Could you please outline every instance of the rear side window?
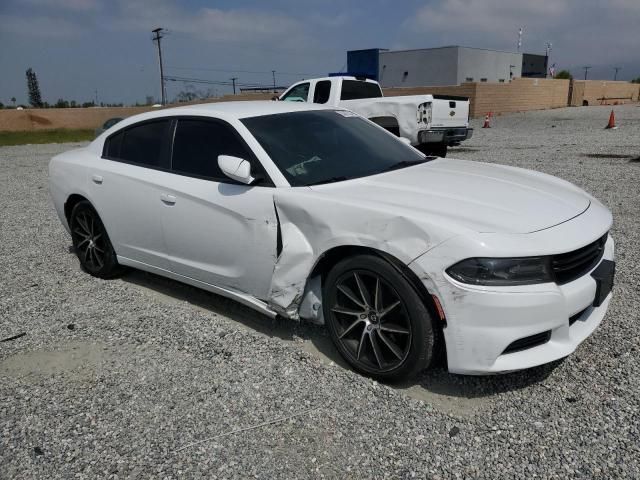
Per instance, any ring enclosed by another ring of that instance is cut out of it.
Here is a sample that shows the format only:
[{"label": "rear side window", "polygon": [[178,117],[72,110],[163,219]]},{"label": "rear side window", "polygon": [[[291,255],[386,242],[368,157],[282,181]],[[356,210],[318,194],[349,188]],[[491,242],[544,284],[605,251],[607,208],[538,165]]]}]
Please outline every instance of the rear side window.
[{"label": "rear side window", "polygon": [[109,158],[119,158],[122,142],[124,135],[124,131],[121,131],[109,137],[105,144],[104,155]]},{"label": "rear side window", "polygon": [[166,147],[168,143],[169,127],[169,120],[164,119],[156,121],[146,122],[132,126],[109,137],[104,147],[104,155],[109,158],[156,168],[168,168],[168,157]]},{"label": "rear side window", "polygon": [[303,83],[298,85],[294,87],[285,94],[282,98],[282,100],[287,101],[292,101],[305,102],[307,101],[310,87],[310,83],[306,82],[308,83]]},{"label": "rear side window", "polygon": [[221,172],[218,165],[218,155],[229,155],[251,160],[253,157],[231,126],[223,122],[192,119],[179,119],[177,125],[174,138],[172,161],[172,170],[179,173],[227,182],[233,181]]},{"label": "rear side window", "polygon": [[383,96],[379,85],[375,83],[355,80],[343,80],[342,85],[341,100],[349,100],[371,98],[379,98]]},{"label": "rear side window", "polygon": [[314,94],[314,98],[313,102],[319,104],[324,104],[328,102],[330,94],[331,88],[331,81],[327,80],[323,80],[316,83]]}]

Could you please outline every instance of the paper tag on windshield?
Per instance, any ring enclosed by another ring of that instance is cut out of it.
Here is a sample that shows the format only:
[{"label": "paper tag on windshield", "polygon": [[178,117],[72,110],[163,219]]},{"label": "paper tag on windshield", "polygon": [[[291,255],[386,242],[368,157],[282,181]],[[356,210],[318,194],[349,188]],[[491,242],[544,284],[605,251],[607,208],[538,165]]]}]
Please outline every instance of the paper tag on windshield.
[{"label": "paper tag on windshield", "polygon": [[358,117],[359,115],[353,112],[346,110],[338,110],[335,112],[345,117]]}]

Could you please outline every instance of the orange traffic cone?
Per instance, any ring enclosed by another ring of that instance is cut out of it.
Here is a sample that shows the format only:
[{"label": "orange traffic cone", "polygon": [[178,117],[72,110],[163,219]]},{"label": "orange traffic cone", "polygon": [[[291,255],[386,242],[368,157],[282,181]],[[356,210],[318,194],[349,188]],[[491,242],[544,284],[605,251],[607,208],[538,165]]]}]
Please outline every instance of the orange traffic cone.
[{"label": "orange traffic cone", "polygon": [[608,123],[605,129],[616,129],[618,128],[615,123],[615,118],[614,111],[612,110],[610,115]]},{"label": "orange traffic cone", "polygon": [[482,128],[491,128],[490,123],[490,117],[491,119],[490,113],[489,113],[485,116],[484,121]]}]

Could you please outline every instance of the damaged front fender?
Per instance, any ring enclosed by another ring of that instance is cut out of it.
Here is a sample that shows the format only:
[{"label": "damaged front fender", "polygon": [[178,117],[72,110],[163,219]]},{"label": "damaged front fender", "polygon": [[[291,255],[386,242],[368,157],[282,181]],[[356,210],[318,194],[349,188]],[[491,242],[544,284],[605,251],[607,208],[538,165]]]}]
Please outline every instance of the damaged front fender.
[{"label": "damaged front fender", "polygon": [[322,323],[321,300],[322,296],[320,279],[309,278],[316,264],[323,255],[334,248],[344,246],[366,247],[384,252],[391,255],[406,265],[445,239],[442,234],[435,236],[429,233],[430,227],[419,219],[408,217],[402,209],[376,208],[359,201],[341,199],[319,194],[310,189],[283,190],[275,195],[274,202],[280,224],[282,240],[282,249],[275,263],[268,302],[270,307],[283,316],[294,319],[307,318],[318,323]]}]

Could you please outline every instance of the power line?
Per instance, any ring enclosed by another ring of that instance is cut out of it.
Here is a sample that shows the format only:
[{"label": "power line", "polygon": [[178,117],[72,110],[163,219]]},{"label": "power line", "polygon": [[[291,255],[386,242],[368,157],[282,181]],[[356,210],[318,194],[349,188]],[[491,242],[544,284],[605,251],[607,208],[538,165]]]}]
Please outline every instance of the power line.
[{"label": "power line", "polygon": [[[212,85],[231,86],[235,85],[242,87],[254,87],[259,88],[263,87],[266,89],[270,89],[273,87],[270,85],[258,83],[253,83],[237,82],[238,77],[234,77],[229,79],[229,81],[219,80],[204,79],[187,77],[182,77],[167,75],[165,77],[165,81],[171,81],[189,83],[208,84]],[[283,87],[276,87],[279,88],[285,88]]]},{"label": "power line", "polygon": [[[225,73],[237,73],[260,74],[268,74],[274,71],[259,71],[239,70],[223,69],[215,68],[193,67],[189,67],[167,66],[167,69],[177,70],[198,71],[211,71]],[[278,75],[295,76],[317,76],[322,74],[312,73],[302,73],[282,72],[278,70]]]}]

